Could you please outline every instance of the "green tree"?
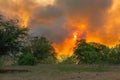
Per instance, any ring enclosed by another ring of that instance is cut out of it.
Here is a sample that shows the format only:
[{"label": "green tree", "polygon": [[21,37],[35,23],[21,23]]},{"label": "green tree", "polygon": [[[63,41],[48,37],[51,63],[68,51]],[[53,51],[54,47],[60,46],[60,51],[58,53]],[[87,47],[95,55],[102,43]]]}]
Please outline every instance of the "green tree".
[{"label": "green tree", "polygon": [[101,61],[106,62],[107,62],[109,53],[110,52],[110,48],[102,44],[93,42],[88,43],[95,48],[96,52],[98,52],[100,54],[101,60]]},{"label": "green tree", "polygon": [[88,43],[87,44],[86,40],[82,39],[82,40],[77,41],[76,46],[74,49],[74,53],[78,56],[79,62],[80,63],[89,63],[90,64],[95,63],[99,63],[103,61],[106,61],[107,55],[107,51],[110,51],[108,50],[110,49],[105,46],[101,44],[92,42]]},{"label": "green tree", "polygon": [[20,52],[21,52],[21,51],[24,46],[23,41],[24,43],[24,39],[27,34],[27,29],[23,28],[20,28],[19,24],[18,26],[18,20],[7,20],[3,19],[6,17],[3,17],[1,14],[0,17],[0,56],[10,54],[14,55]]},{"label": "green tree", "polygon": [[36,57],[38,61],[42,62],[43,61],[47,58],[52,55],[54,56],[55,55],[55,51],[51,43],[52,42],[50,42],[44,37],[34,37],[31,41],[31,51],[35,57]]},{"label": "green tree", "polygon": [[120,44],[116,45],[113,49],[112,47],[111,49],[108,56],[108,62],[114,64],[120,64]]},{"label": "green tree", "polygon": [[36,58],[32,55],[34,54],[29,53],[25,53],[21,55],[20,55],[18,59],[18,64],[21,65],[35,65],[36,63]]}]

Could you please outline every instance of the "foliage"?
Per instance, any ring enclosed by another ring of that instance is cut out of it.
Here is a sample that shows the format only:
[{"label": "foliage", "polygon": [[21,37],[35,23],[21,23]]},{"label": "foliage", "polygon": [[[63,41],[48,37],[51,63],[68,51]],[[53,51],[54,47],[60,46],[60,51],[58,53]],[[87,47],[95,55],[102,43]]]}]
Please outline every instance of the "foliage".
[{"label": "foliage", "polygon": [[41,63],[46,64],[56,64],[57,62],[57,60],[55,56],[51,55],[52,56],[49,56],[42,61],[41,62]]},{"label": "foliage", "polygon": [[117,45],[113,48],[111,49],[109,55],[108,54],[108,59],[109,63],[116,64],[120,64],[120,44]]},{"label": "foliage", "polygon": [[27,54],[23,54],[19,57],[18,62],[19,65],[34,65],[36,63],[36,59],[32,54],[28,53]]},{"label": "foliage", "polygon": [[41,62],[42,61],[43,63],[44,59],[45,59],[49,57],[50,56],[55,54],[54,48],[52,47],[51,42],[50,42],[44,37],[34,37],[31,41],[31,51],[38,61]]},{"label": "foliage", "polygon": [[93,42],[88,43],[95,48],[96,52],[100,54],[99,58],[100,56],[101,58],[102,63],[103,62],[107,62],[109,53],[110,52],[110,48],[109,48],[106,46],[102,44]]},{"label": "foliage", "polygon": [[20,28],[19,24],[18,26],[18,20],[5,20],[3,16],[0,16],[0,56],[5,55],[10,53],[14,55],[22,50],[22,49],[24,45],[22,44],[25,36],[27,35],[27,29],[23,28]]},{"label": "foliage", "polygon": [[107,57],[107,53],[109,53],[106,51],[110,51],[108,50],[110,49],[105,46],[101,44],[95,43],[88,43],[83,39],[78,41],[77,40],[76,47],[74,49],[74,53],[78,56],[79,62],[80,63],[87,63],[91,64],[98,63],[105,61]]},{"label": "foliage", "polygon": [[77,59],[77,55],[73,55],[70,57],[62,57],[62,62],[59,63],[61,64],[78,64],[79,60]]}]

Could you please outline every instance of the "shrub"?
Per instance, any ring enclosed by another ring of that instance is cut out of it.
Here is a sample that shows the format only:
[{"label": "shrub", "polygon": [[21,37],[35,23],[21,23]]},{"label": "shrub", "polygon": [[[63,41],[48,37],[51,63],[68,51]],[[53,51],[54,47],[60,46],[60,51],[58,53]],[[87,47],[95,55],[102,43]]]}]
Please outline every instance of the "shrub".
[{"label": "shrub", "polygon": [[120,46],[119,48],[115,47],[116,48],[111,49],[111,51],[109,55],[108,56],[108,62],[111,64],[120,64]]},{"label": "shrub", "polygon": [[82,39],[84,40],[77,41],[76,46],[74,49],[74,54],[78,56],[77,58],[79,59],[79,65],[80,63],[93,64],[97,64],[102,63],[107,61],[107,56],[110,50],[109,49],[109,48],[104,45],[97,43],[90,42],[88,43],[87,44],[86,40]]},{"label": "shrub", "polygon": [[73,56],[69,57],[62,56],[62,62],[59,63],[61,64],[78,64],[79,60],[77,59],[77,55],[71,55]]},{"label": "shrub", "polygon": [[37,36],[39,37],[34,37],[31,41],[31,54],[32,52],[35,57],[36,57],[37,61],[41,61],[40,62],[45,60],[43,59],[49,58],[47,57],[51,56],[55,54],[55,51],[53,47],[51,42],[46,38],[45,37],[41,37]]},{"label": "shrub", "polygon": [[28,53],[27,54],[23,54],[19,57],[18,62],[19,65],[34,65],[36,63],[36,59],[32,54]]},{"label": "shrub", "polygon": [[57,61],[56,57],[55,57],[51,55],[52,56],[49,56],[39,63],[48,64],[56,64],[57,62]]}]

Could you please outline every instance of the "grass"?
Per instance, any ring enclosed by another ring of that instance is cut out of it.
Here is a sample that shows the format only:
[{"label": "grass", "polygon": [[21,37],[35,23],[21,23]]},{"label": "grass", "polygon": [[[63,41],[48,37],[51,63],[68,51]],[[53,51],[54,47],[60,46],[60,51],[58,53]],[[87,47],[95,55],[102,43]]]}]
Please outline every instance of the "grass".
[{"label": "grass", "polygon": [[[16,66],[18,65],[12,66],[8,66],[4,67],[3,65],[3,69],[17,69],[21,70],[24,69],[29,70],[34,72],[37,71],[44,71],[44,72],[48,71],[55,72],[53,71],[62,72],[104,72],[115,71],[119,71],[120,69],[119,64],[118,66],[116,65],[114,66],[110,65],[112,66],[108,65],[80,65],[66,64],[38,64],[40,65],[30,66]],[[118,68],[115,68],[116,67]]]},{"label": "grass", "polygon": [[58,69],[59,71],[68,72],[106,72],[110,70],[106,68],[97,68],[99,67],[95,68],[76,68],[72,67],[66,68],[68,67],[59,67]]},{"label": "grass", "polygon": [[[107,66],[101,65],[61,65],[57,67],[57,70],[61,72],[108,72],[112,70],[114,69],[111,69],[109,66],[105,65]],[[116,70],[114,70],[114,71],[115,71]]]},{"label": "grass", "polygon": [[[83,73],[85,72],[89,73],[91,74],[90,75],[96,73],[97,71],[97,73],[101,73],[108,72],[107,75],[110,72],[118,72],[118,74],[120,70],[120,66],[116,66],[102,65],[76,65],[68,64],[70,65],[66,64],[38,64],[40,65],[30,66],[12,66],[0,67],[3,69],[15,69],[24,70],[28,70],[31,72],[22,72],[18,73],[20,72],[10,73],[3,73],[5,74],[0,73],[0,80],[72,80],[67,78],[70,78],[68,77],[75,76],[80,76],[79,72],[80,73],[82,73],[87,76],[88,75],[89,75],[90,74],[85,74]],[[72,73],[76,73],[75,75]]]}]

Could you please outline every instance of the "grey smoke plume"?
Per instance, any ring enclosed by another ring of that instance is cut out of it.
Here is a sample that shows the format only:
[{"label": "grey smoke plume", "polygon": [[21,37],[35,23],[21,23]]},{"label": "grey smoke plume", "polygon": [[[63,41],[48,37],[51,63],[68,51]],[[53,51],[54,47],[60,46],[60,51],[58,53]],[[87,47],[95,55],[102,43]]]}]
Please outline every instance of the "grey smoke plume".
[{"label": "grey smoke plume", "polygon": [[[94,36],[98,36],[102,38],[105,33],[106,35],[106,31],[103,29],[105,28],[104,26],[106,23],[108,15],[108,10],[111,8],[112,4],[112,0],[55,0],[55,4],[53,5],[49,5],[43,8],[39,7],[38,8],[34,10],[30,24],[33,25],[40,27],[36,29],[36,32],[40,32],[38,34],[44,35],[51,39],[52,40],[56,42],[63,42],[66,38],[70,36],[71,32],[74,32],[76,30],[81,32],[81,28],[80,30],[77,25],[75,26],[70,26],[71,24],[85,22],[87,23],[86,32],[87,30],[88,34],[98,34]],[[70,25],[65,25],[66,23]],[[84,36],[88,35],[86,34],[87,35],[82,35]],[[102,36],[100,35],[103,34]]]}]

